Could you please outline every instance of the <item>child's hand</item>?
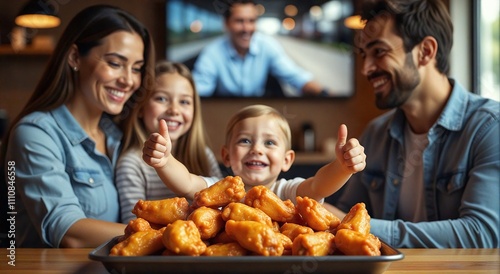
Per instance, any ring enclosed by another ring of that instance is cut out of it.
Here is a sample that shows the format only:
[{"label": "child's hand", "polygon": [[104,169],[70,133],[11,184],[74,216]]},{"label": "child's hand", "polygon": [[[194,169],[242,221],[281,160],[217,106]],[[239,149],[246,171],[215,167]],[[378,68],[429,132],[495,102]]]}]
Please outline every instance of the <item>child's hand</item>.
[{"label": "child's hand", "polygon": [[165,120],[159,120],[159,133],[152,133],[149,138],[145,142],[143,148],[143,154],[142,158],[147,164],[155,168],[161,168],[167,163],[168,159],[171,155],[172,144],[168,132],[168,128]]},{"label": "child's hand", "polygon": [[366,156],[364,152],[364,147],[360,145],[359,141],[356,138],[352,138],[347,141],[348,132],[346,125],[342,124],[339,128],[338,134],[338,138],[336,146],[336,156],[338,160],[345,169],[352,173],[355,173],[361,171],[365,168],[366,164]]}]

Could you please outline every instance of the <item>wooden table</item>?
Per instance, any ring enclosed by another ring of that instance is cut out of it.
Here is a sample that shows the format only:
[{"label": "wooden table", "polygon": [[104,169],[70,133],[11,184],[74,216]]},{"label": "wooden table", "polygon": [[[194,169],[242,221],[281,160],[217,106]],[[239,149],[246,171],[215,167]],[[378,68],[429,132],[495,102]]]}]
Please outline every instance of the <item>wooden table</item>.
[{"label": "wooden table", "polygon": [[[399,249],[406,257],[402,260],[392,262],[388,269],[385,273],[488,273],[500,273],[500,249]],[[94,249],[15,249],[15,266],[8,265],[10,250],[3,248],[0,253],[0,273],[25,273],[29,274],[48,273],[91,273],[95,274],[108,273],[102,263],[88,259],[88,254]]]}]

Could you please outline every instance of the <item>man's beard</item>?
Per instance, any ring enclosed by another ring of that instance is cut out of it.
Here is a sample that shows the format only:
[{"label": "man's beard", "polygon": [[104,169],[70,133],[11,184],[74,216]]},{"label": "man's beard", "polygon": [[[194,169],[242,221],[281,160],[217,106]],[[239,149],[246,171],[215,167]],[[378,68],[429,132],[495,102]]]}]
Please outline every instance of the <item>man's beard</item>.
[{"label": "man's beard", "polygon": [[405,66],[401,69],[395,71],[391,89],[385,98],[383,93],[376,94],[376,106],[380,109],[390,109],[398,107],[404,104],[410,96],[415,88],[420,82],[420,77],[417,69],[413,61],[411,51],[406,54]]}]

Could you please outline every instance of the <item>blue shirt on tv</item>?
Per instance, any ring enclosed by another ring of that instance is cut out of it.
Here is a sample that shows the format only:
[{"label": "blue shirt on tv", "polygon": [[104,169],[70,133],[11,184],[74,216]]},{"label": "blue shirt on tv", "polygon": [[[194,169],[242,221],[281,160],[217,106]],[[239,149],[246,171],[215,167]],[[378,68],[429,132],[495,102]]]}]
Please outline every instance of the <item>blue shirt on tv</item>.
[{"label": "blue shirt on tv", "polygon": [[227,35],[220,37],[204,48],[198,57],[193,69],[193,76],[199,95],[203,97],[213,96],[240,97],[260,97],[264,95],[268,73],[277,78],[281,83],[285,83],[293,87],[295,90],[300,91],[304,84],[313,79],[313,75],[300,67],[288,57],[281,45],[272,37],[257,32],[253,34],[248,53],[243,57],[237,53]]}]

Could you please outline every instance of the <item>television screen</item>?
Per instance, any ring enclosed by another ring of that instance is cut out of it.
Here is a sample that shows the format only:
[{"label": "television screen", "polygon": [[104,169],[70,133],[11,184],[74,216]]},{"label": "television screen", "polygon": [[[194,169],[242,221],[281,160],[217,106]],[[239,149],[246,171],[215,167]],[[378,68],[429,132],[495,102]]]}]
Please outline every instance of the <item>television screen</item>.
[{"label": "television screen", "polygon": [[[262,0],[256,1],[259,15],[256,25],[256,31],[271,36],[276,39],[292,61],[313,75],[314,79],[326,88],[329,97],[350,97],[354,91],[354,57],[352,47],[354,31],[344,26],[344,20],[353,14],[353,0]],[[167,42],[166,55],[168,60],[183,63],[192,69],[202,49],[213,41],[226,34],[223,13],[227,7],[223,0],[208,1],[204,0],[167,0],[166,7],[166,16]],[[271,97],[302,97],[300,92],[269,74],[266,86],[266,96]]]}]

